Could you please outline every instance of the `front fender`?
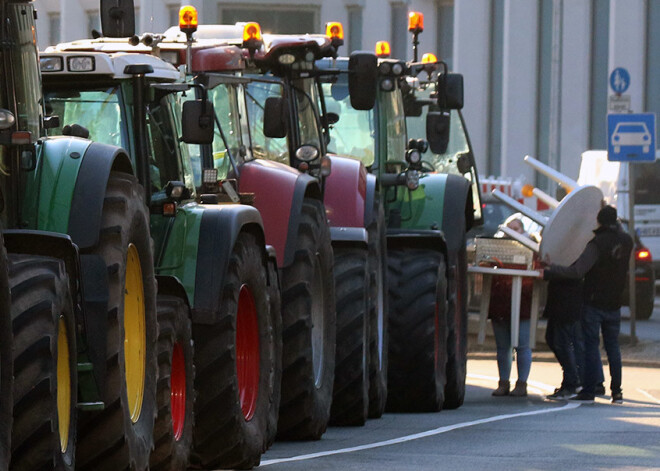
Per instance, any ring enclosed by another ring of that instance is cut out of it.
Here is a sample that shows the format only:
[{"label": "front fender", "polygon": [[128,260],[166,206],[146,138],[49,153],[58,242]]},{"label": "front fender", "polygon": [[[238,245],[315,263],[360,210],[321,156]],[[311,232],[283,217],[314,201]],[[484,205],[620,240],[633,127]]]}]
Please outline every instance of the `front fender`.
[{"label": "front fender", "polygon": [[94,247],[98,242],[101,224],[102,211],[107,183],[111,171],[115,170],[133,174],[132,166],[126,151],[120,148],[79,138],[62,137],[45,140],[39,150],[36,170],[28,176],[25,195],[24,214],[30,228],[68,234],[81,251]]},{"label": "front fender", "polygon": [[249,231],[256,235],[266,259],[262,218],[256,208],[244,205],[201,205],[193,203],[179,208],[177,215],[168,231],[167,237],[163,242],[162,254],[159,258],[159,265],[156,269],[158,275],[168,275],[178,279],[185,290],[189,304],[192,308],[192,318],[194,323],[211,324],[217,321],[221,292],[232,251],[239,234],[243,231]]},{"label": "front fender", "polygon": [[274,247],[276,253],[278,266],[281,268],[290,265],[293,261],[296,244],[297,229],[300,222],[303,201],[306,196],[320,199],[320,187],[317,180],[286,165],[280,163],[258,159],[241,164],[239,186],[241,192],[254,193],[254,205],[262,215],[266,239],[266,243]]},{"label": "front fender", "polygon": [[332,171],[325,181],[324,188],[324,203],[326,207],[326,213],[331,227],[365,227],[365,218],[367,195],[367,170],[361,162],[352,159],[331,155],[330,157]]}]

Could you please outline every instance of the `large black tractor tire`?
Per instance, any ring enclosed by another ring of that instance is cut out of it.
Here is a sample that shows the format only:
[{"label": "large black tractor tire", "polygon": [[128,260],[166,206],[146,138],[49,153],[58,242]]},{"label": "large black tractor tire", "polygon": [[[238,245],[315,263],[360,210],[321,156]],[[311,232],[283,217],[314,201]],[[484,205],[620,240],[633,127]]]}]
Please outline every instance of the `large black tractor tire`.
[{"label": "large black tractor tire", "polygon": [[279,410],[281,398],[282,382],[282,351],[283,347],[282,334],[281,291],[280,280],[276,264],[273,260],[268,262],[268,292],[273,334],[272,353],[274,359],[273,368],[270,374],[270,386],[271,396],[268,419],[266,450],[274,443],[276,437],[279,417]]},{"label": "large black tractor tire", "polygon": [[0,235],[0,471],[7,471],[9,465],[13,402],[13,370],[12,351],[13,345],[12,338],[10,304],[10,295],[8,281],[8,262],[3,240]]},{"label": "large black tractor tire", "polygon": [[283,367],[282,394],[278,427],[278,438],[288,440],[315,440],[320,438],[327,428],[331,408],[335,361],[336,319],[333,268],[333,253],[328,224],[322,202],[306,198],[303,203],[301,219],[298,229],[294,262],[283,270],[282,285],[283,349]]},{"label": "large black tractor tire", "polygon": [[179,471],[187,468],[192,445],[194,417],[194,381],[195,373],[193,361],[194,350],[192,338],[192,330],[188,307],[185,301],[177,296],[159,294],[157,298],[157,312],[159,328],[158,343],[158,358],[159,372],[157,392],[158,412],[154,428],[154,449],[151,454],[150,463],[150,471]]},{"label": "large black tractor tire", "polygon": [[464,401],[465,394],[467,359],[467,324],[468,320],[467,311],[467,298],[468,292],[467,281],[467,256],[464,230],[459,249],[449,256],[449,272],[453,274],[448,283],[448,308],[447,319],[448,323],[447,360],[447,383],[445,389],[445,399],[443,407],[447,409],[455,409],[461,406]]},{"label": "large black tractor tire", "polygon": [[269,305],[266,267],[264,263],[263,249],[254,235],[243,232],[237,239],[230,258],[220,301],[220,317],[215,324],[193,324],[193,338],[195,342],[196,390],[194,445],[193,462],[207,468],[234,468],[247,469],[258,465],[268,441],[268,422],[273,391],[270,389],[273,375],[278,366],[273,354],[274,331]]},{"label": "large black tractor tire", "polygon": [[157,407],[156,395],[158,368],[157,349],[156,283],[153,268],[153,258],[147,210],[143,198],[144,191],[133,176],[114,171],[109,178],[103,207],[102,222],[98,246],[89,252],[102,256],[107,266],[109,292],[108,313],[106,386],[102,396],[105,407],[103,411],[93,411],[82,414],[78,441],[77,464],[79,468],[96,471],[141,470],[147,469],[153,444],[153,430]]},{"label": "large black tractor tire", "polygon": [[362,248],[334,247],[334,268],[337,322],[335,373],[330,425],[361,426],[366,422],[369,407],[369,321],[367,309],[368,305],[369,283],[367,272],[368,251]]},{"label": "large black tractor tire", "polygon": [[369,317],[369,418],[379,418],[384,413],[387,399],[388,337],[387,246],[384,213],[380,198],[376,194],[374,209],[375,218],[368,228],[369,246],[369,257],[368,261],[370,284]]},{"label": "large black tractor tire", "polygon": [[446,356],[447,348],[446,294],[447,290],[446,267],[443,255],[437,251],[418,249],[389,250],[388,256],[390,308],[389,317],[389,354],[387,410],[393,412],[436,412],[441,410],[444,400]]},{"label": "large black tractor tire", "polygon": [[11,254],[9,258],[9,281],[11,292],[11,314],[14,346],[13,363],[14,370],[12,447],[11,469],[15,471],[40,469],[71,470],[75,468],[76,429],[77,423],[77,357],[75,320],[68,277],[62,260],[47,257]]}]

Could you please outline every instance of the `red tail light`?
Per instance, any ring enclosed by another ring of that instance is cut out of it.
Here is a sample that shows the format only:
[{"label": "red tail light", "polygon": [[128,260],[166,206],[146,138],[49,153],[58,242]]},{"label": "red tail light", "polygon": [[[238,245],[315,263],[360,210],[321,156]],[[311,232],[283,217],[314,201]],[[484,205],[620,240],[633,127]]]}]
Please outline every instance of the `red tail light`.
[{"label": "red tail light", "polygon": [[649,250],[647,249],[639,249],[638,251],[637,249],[635,256],[636,260],[641,261],[651,261],[651,255]]}]

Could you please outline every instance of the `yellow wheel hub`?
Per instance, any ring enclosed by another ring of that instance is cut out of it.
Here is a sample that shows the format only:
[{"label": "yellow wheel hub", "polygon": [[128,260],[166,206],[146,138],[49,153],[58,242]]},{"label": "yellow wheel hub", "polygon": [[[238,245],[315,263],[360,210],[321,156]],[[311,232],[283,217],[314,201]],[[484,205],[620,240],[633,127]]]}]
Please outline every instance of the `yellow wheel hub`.
[{"label": "yellow wheel hub", "polygon": [[70,356],[67,329],[63,318],[60,318],[58,324],[58,347],[57,364],[57,399],[58,429],[60,440],[60,444],[62,453],[67,452],[69,435],[71,411],[71,385]]},{"label": "yellow wheel hub", "polygon": [[134,244],[129,244],[128,248],[126,266],[124,309],[124,346],[126,385],[130,417],[133,423],[137,422],[140,417],[144,393],[146,340],[144,292],[141,266],[137,249]]}]

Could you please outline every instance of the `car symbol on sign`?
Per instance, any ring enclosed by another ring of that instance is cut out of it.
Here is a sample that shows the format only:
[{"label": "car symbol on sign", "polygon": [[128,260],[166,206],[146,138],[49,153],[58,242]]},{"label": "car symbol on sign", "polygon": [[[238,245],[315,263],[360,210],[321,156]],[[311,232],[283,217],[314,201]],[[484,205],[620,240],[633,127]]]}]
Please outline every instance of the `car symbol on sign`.
[{"label": "car symbol on sign", "polygon": [[621,149],[621,146],[643,146],[643,153],[648,153],[649,151],[651,139],[651,135],[645,123],[643,122],[619,122],[616,126],[611,138],[615,153],[619,153]]}]

